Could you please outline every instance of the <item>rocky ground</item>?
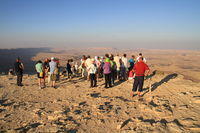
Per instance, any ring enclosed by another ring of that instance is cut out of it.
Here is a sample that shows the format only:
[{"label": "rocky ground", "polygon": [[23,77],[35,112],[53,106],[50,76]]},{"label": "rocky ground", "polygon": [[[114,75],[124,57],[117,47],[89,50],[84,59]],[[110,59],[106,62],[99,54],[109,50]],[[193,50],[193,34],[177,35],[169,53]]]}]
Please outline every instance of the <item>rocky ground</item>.
[{"label": "rocky ground", "polygon": [[[89,82],[79,78],[68,79],[65,77],[61,77],[61,79],[57,84],[57,89],[49,87],[42,89],[38,88],[36,75],[24,75],[24,87],[17,87],[15,84],[16,77],[8,76],[0,76],[0,131],[23,132],[68,132],[72,133],[79,132],[98,132],[102,133],[109,132],[200,132],[200,84],[182,78],[184,77],[175,73],[166,73],[159,71],[155,71],[155,73],[151,75],[151,79],[146,79],[142,98],[134,97],[135,98],[130,97],[130,93],[132,86],[132,81],[121,82],[116,81],[115,86],[111,88],[105,89],[103,84],[104,80],[100,79],[96,88],[89,88]],[[149,92],[149,85],[152,85],[152,92]]]}]

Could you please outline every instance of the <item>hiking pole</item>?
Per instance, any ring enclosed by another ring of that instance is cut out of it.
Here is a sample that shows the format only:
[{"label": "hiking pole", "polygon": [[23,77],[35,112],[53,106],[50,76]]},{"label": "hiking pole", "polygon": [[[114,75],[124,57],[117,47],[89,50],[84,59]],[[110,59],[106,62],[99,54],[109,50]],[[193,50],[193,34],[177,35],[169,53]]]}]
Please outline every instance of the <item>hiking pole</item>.
[{"label": "hiking pole", "polygon": [[152,88],[151,85],[152,87],[151,82],[151,76],[149,79],[149,92],[153,91],[152,90]]}]

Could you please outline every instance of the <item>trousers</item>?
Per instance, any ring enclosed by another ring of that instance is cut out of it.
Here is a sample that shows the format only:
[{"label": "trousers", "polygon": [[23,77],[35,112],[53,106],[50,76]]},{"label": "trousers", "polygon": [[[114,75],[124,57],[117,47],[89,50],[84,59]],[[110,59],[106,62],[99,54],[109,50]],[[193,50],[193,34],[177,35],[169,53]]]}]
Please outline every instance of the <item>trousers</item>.
[{"label": "trousers", "polygon": [[135,76],[135,81],[134,79],[133,87],[132,91],[136,92],[139,86],[139,90],[137,91],[142,92],[144,81],[144,76]]},{"label": "trousers", "polygon": [[111,83],[111,73],[107,74],[105,74],[105,85],[106,89],[109,85],[110,88],[112,86]]},{"label": "trousers", "polygon": [[91,87],[95,87],[97,82],[96,78],[96,74],[90,74],[90,77]]},{"label": "trousers", "polygon": [[19,74],[17,76],[17,84],[18,86],[22,85],[22,79],[23,75]]}]

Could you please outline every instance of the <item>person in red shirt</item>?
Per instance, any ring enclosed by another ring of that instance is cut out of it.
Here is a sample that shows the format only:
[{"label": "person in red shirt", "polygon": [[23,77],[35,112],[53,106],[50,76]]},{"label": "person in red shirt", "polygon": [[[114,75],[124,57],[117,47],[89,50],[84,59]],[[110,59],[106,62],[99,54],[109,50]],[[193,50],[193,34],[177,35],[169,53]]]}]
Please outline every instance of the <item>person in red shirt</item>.
[{"label": "person in red shirt", "polygon": [[143,57],[139,57],[139,61],[135,64],[133,70],[132,70],[135,74],[135,78],[132,91],[133,91],[132,97],[133,96],[134,96],[136,95],[134,94],[137,90],[139,86],[138,95],[139,96],[141,96],[141,94],[143,87],[144,80],[144,76],[147,76],[149,74],[150,70],[148,66],[148,65],[143,62]]}]

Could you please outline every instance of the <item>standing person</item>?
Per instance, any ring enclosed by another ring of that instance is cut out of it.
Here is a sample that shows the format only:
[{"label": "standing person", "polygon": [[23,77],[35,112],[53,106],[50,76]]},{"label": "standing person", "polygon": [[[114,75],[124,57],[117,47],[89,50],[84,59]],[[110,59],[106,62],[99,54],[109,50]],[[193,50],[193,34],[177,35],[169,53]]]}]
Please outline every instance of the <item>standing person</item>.
[{"label": "standing person", "polygon": [[99,78],[103,78],[103,72],[104,60],[105,58],[104,57],[100,57],[100,64],[101,62],[100,67]]},{"label": "standing person", "polygon": [[105,88],[107,88],[109,87],[107,86],[112,87],[111,82],[111,65],[110,61],[109,56],[107,53],[105,56],[105,59],[106,57],[105,62],[103,66],[103,72],[105,76]]},{"label": "standing person", "polygon": [[147,76],[148,75],[150,70],[148,66],[148,65],[143,62],[143,57],[140,57],[139,60],[135,65],[133,69],[133,72],[135,72],[135,78],[132,91],[133,91],[132,97],[133,96],[135,96],[134,92],[135,94],[136,92],[138,87],[139,87],[138,94],[138,96],[141,96],[141,94],[143,87],[144,80],[144,76]]},{"label": "standing person", "polygon": [[[85,63],[86,65],[86,70],[89,70],[88,69],[88,68],[92,63],[92,61],[90,55],[88,55],[88,56]],[[87,72],[87,78],[89,81],[90,76],[89,78],[89,74],[88,71]]]},{"label": "standing person", "polygon": [[146,59],[143,57],[142,53],[139,53],[139,54],[136,60],[138,62],[140,57],[144,58],[143,59],[143,62],[146,63],[147,63]]},{"label": "standing person", "polygon": [[68,60],[67,63],[66,68],[68,76],[68,78],[72,78],[72,73],[73,75],[72,71],[72,68],[70,63],[71,61],[72,60]]},{"label": "standing person", "polygon": [[77,62],[75,62],[74,68],[75,76],[77,76],[78,72],[78,67],[79,67]]},{"label": "standing person", "polygon": [[81,60],[81,66],[80,64],[81,68],[81,74],[84,79],[87,79],[87,75],[86,64],[86,60],[87,58],[84,54]]},{"label": "standing person", "polygon": [[112,56],[110,57],[111,67],[111,82],[113,86],[115,81],[116,78],[117,68],[116,64],[114,60],[114,57]]},{"label": "standing person", "polygon": [[45,76],[43,64],[41,60],[39,60],[39,62],[38,60],[35,66],[35,67],[37,74],[38,79],[39,89],[43,89],[41,88],[45,87],[45,79],[44,81]]},{"label": "standing person", "polygon": [[135,56],[133,54],[131,58],[129,61],[129,66],[128,70],[129,68],[128,75],[128,79],[132,80],[133,78],[133,74],[132,70],[134,66],[135,62]]},{"label": "standing person", "polygon": [[[46,58],[43,65],[44,65],[44,71],[45,75],[43,76],[45,76],[44,80],[47,78],[48,78],[48,83],[50,83],[50,75],[49,77],[50,73],[49,74],[50,70],[49,65],[49,60],[50,59]],[[45,82],[46,81],[44,81],[44,82]]]},{"label": "standing person", "polygon": [[97,67],[97,79],[101,78],[100,77],[100,75],[101,63],[99,55],[97,58],[96,56],[96,59],[95,63]]},{"label": "standing person", "polygon": [[97,79],[96,75],[97,71],[97,67],[95,63],[95,60],[92,60],[92,64],[89,66],[88,67],[88,72],[90,75],[90,79],[91,83],[90,87],[93,88],[91,87],[96,87],[97,83]]},{"label": "standing person", "polygon": [[116,76],[118,77],[116,77],[119,81],[120,77],[120,64],[119,60],[120,60],[119,54],[117,54],[114,58],[115,63],[116,63],[117,71],[117,75]]},{"label": "standing person", "polygon": [[130,60],[128,61],[129,63],[129,70],[130,72],[133,68],[135,63],[135,57],[136,56],[132,55]]},{"label": "standing person", "polygon": [[23,74],[24,66],[20,59],[21,58],[17,58],[15,63],[14,64],[14,69],[17,76],[17,85],[19,86],[23,86],[22,81]]},{"label": "standing person", "polygon": [[125,69],[125,74],[124,77],[125,75],[125,80],[129,79],[128,78],[128,62],[127,55],[125,53],[122,58],[122,61],[124,65]]},{"label": "standing person", "polygon": [[54,57],[52,57],[51,60],[50,64],[49,62],[50,70],[50,75],[51,83],[51,87],[56,88],[55,85],[56,80],[57,76],[56,78],[57,72],[57,63]]},{"label": "standing person", "polygon": [[125,81],[127,76],[126,73],[126,68],[123,61],[122,60],[122,59],[119,60],[120,64],[120,69],[119,80],[124,81]]},{"label": "standing person", "polygon": [[127,55],[125,53],[122,58],[122,61],[126,69],[127,71],[128,69],[128,62]]},{"label": "standing person", "polygon": [[73,59],[70,59],[71,70],[72,74],[71,79],[75,74],[75,64]]},{"label": "standing person", "polygon": [[58,58],[55,58],[55,61],[57,65],[55,71],[56,77],[56,81],[59,81],[60,79],[60,62]]}]

